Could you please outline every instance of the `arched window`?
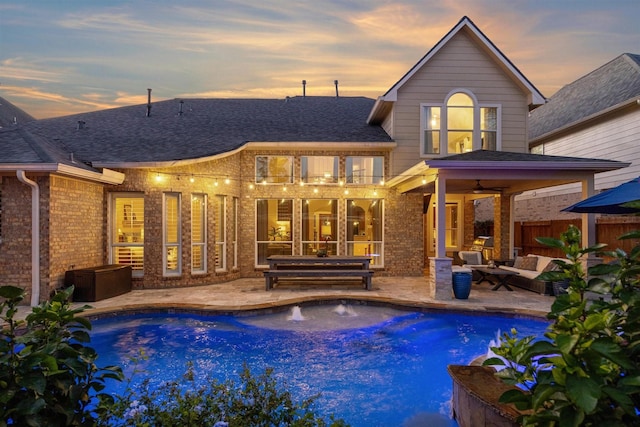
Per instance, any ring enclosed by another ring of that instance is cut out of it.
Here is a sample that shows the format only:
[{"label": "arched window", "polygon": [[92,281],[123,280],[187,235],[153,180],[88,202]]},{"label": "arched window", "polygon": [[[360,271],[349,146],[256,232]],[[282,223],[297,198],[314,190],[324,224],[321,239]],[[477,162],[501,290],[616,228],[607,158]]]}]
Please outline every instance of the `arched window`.
[{"label": "arched window", "polygon": [[425,156],[458,154],[476,150],[500,150],[499,132],[500,120],[500,105],[483,105],[479,103],[474,94],[464,89],[460,89],[451,92],[445,99],[443,104],[421,104],[422,110],[421,156]]},{"label": "arched window", "polygon": [[448,153],[463,153],[473,150],[474,109],[474,104],[472,99],[468,94],[458,92],[452,95],[447,102],[447,117]]}]

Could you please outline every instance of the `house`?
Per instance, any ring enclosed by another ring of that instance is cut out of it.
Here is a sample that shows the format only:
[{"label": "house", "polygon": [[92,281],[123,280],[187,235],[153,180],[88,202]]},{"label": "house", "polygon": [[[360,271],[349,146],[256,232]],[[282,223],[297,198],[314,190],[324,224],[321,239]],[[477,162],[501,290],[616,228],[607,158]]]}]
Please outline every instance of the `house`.
[{"label": "house", "polygon": [[[600,191],[615,187],[640,175],[640,55],[625,53],[560,89],[544,104],[531,112],[528,140],[531,153],[591,157],[629,162],[630,166],[626,168],[600,173],[595,176],[595,190]],[[533,221],[576,217],[577,214],[559,212],[560,210],[581,200],[582,195],[578,185],[563,185],[524,193],[516,198],[515,219],[519,221]]]},{"label": "house", "polygon": [[187,99],[153,102],[150,89],[147,104],[29,122],[0,130],[0,164],[2,213],[0,275],[5,283],[25,287],[34,305],[62,285],[65,271],[105,264],[130,264],[135,288],[157,288],[201,285],[260,275],[272,254],[313,254],[325,246],[330,254],[370,255],[377,275],[420,275],[429,268],[428,291],[436,298],[450,298],[452,253],[471,243],[474,199],[493,197],[496,215],[495,257],[506,257],[513,253],[510,224],[515,194],[555,184],[580,183],[585,191],[592,191],[593,174],[628,166],[621,161],[529,154],[527,140],[529,112],[546,101],[542,95],[479,29],[466,16],[378,100],[341,96],[332,97],[298,96],[275,100],[241,99]]}]

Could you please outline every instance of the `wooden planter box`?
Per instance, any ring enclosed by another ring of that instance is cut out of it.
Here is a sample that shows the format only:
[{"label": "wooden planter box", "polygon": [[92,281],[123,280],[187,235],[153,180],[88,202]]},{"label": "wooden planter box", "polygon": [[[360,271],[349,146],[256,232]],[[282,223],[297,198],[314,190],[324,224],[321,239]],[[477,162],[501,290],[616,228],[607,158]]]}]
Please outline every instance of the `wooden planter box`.
[{"label": "wooden planter box", "polygon": [[522,414],[512,404],[499,403],[499,398],[505,391],[515,388],[500,381],[495,375],[495,371],[492,367],[483,366],[449,365],[448,371],[453,380],[453,389],[452,404],[453,416],[460,427],[518,427],[517,418]]}]

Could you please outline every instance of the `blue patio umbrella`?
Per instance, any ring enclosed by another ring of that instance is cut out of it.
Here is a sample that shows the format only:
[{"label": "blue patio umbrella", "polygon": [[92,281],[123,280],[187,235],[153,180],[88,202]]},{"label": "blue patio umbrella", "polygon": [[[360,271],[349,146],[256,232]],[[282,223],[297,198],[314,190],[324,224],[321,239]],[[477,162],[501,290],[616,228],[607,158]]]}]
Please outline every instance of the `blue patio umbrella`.
[{"label": "blue patio umbrella", "polygon": [[587,213],[619,214],[640,213],[640,208],[635,207],[625,206],[626,203],[640,201],[640,176],[630,181],[608,190],[583,200],[562,210],[566,212]]}]

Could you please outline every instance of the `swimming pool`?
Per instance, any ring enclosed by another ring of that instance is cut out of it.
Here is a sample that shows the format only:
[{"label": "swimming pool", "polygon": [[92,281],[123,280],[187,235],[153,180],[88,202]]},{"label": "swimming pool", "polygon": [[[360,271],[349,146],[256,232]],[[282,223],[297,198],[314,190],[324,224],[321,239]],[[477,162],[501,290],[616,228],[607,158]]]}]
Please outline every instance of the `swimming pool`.
[{"label": "swimming pool", "polygon": [[[334,414],[354,426],[456,426],[450,415],[450,405],[452,382],[446,370],[448,364],[467,364],[486,353],[499,330],[518,329],[520,336],[531,335],[541,336],[548,325],[544,321],[508,317],[440,312],[409,312],[388,307],[324,305],[305,307],[298,311],[254,316],[167,314],[141,314],[98,319],[93,322],[92,345],[98,352],[100,366],[115,364],[122,366],[129,375],[133,367],[130,360],[143,349],[149,357],[141,367],[155,384],[178,378],[185,372],[188,360],[193,363],[196,372],[224,380],[230,377],[236,379],[245,361],[253,373],[260,373],[269,367],[274,369],[274,375],[300,400],[321,393],[316,405],[324,415]],[[109,384],[109,391],[122,392],[125,384]],[[134,382],[140,383],[144,375],[135,375]]]}]

